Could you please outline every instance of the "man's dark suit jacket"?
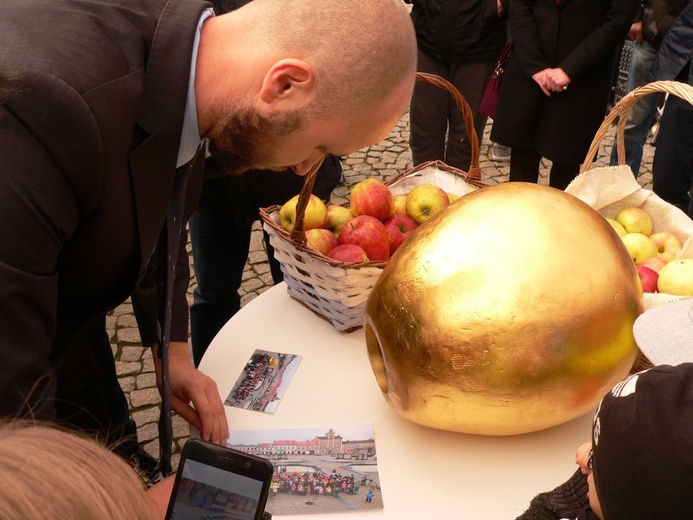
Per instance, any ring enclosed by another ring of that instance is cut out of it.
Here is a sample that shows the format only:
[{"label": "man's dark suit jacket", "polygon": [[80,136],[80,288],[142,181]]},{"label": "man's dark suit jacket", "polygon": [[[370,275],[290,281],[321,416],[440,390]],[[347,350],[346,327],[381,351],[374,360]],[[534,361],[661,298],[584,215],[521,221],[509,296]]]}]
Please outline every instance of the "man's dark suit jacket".
[{"label": "man's dark suit jacket", "polygon": [[[165,218],[174,181],[191,61],[193,40],[200,15],[210,5],[198,0],[4,0],[0,16],[0,73],[13,77],[13,92],[0,108],[0,415],[16,416],[23,405],[31,406],[35,417],[60,419],[62,402],[74,401],[98,422],[109,421],[101,394],[102,378],[85,336],[93,320],[124,301],[136,285],[157,242]],[[196,175],[189,183],[189,192],[196,192],[200,181]],[[187,323],[187,315],[174,317],[173,323]]]}]

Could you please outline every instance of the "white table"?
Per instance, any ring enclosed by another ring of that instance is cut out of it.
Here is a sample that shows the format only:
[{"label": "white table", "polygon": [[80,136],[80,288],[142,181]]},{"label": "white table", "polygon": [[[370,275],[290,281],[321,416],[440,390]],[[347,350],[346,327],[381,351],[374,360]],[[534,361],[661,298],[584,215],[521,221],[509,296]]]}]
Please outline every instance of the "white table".
[{"label": "white table", "polygon": [[[524,511],[535,494],[549,490],[567,480],[575,470],[574,457],[576,448],[591,438],[591,413],[559,426],[535,433],[504,437],[476,436],[436,430],[415,424],[400,417],[385,403],[368,360],[363,330],[346,334],[338,332],[328,323],[288,296],[285,284],[280,284],[252,301],[227,323],[211,344],[199,367],[216,381],[222,398],[226,397],[253,351],[259,349],[303,355],[303,359],[275,414],[266,414],[225,406],[230,429],[256,429],[330,427],[335,425],[374,424],[379,474],[385,508],[381,510],[343,513],[345,520],[454,518],[464,520],[512,520]],[[315,389],[346,388],[350,390],[350,399],[336,401],[334,392],[320,392]],[[316,515],[291,515],[292,519],[316,519]]]}]

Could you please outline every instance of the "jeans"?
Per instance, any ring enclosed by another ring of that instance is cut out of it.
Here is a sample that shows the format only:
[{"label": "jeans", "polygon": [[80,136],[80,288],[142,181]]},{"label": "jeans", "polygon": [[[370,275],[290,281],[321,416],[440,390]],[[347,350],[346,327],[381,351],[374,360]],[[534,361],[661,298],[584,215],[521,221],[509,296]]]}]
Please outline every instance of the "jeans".
[{"label": "jeans", "polygon": [[[629,113],[625,128],[624,139],[626,158],[626,162],[636,178],[638,175],[642,160],[643,148],[649,134],[657,107],[658,96],[654,93],[638,100]],[[657,49],[646,40],[633,45],[631,62],[625,91],[630,92],[636,88],[648,83],[648,75],[657,54]],[[611,167],[618,164],[616,139],[612,148],[610,163]]]},{"label": "jeans", "polygon": [[[190,310],[191,336],[194,364],[198,366],[209,344],[224,325],[241,308],[241,298],[238,292],[248,256],[253,222],[259,219],[258,209],[276,204],[282,204],[300,192],[304,179],[290,171],[279,172],[254,171],[238,176],[223,175],[218,177],[205,178],[199,203],[189,223],[195,274],[197,285],[193,293],[193,303]],[[342,172],[340,158],[330,155],[325,159],[316,179],[313,192],[324,200],[328,200],[333,189],[341,180]],[[273,281],[278,284],[283,278],[280,268],[273,256],[273,251],[265,234],[265,243]],[[215,167],[207,164],[206,172]]]},{"label": "jeans", "polygon": [[[417,165],[427,161],[440,160],[453,167],[468,171],[471,160],[471,148],[467,134],[464,116],[448,92],[440,87],[423,82],[416,81],[410,107],[410,145],[412,153],[413,163]],[[487,117],[478,113],[478,108],[487,80],[492,74],[496,64],[496,60],[463,63],[459,62],[450,63],[432,58],[422,51],[418,51],[418,71],[435,74],[449,81],[461,92],[471,109],[474,120],[474,126],[480,143],[482,139]]]}]

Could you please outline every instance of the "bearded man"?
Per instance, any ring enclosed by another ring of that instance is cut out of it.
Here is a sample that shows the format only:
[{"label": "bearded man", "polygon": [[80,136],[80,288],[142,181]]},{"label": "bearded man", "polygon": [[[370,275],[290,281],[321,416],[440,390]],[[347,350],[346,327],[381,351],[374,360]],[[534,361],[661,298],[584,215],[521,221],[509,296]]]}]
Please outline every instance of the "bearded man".
[{"label": "bearded man", "polygon": [[[303,175],[327,153],[345,155],[383,139],[406,110],[415,79],[416,43],[408,15],[400,0],[257,0],[234,12],[215,17],[210,5],[200,0],[5,0],[0,18],[0,89],[4,99],[0,111],[0,394],[0,415],[56,420],[110,438],[120,419],[109,396],[118,384],[110,349],[89,336],[102,329],[103,315],[126,299],[138,283],[160,237],[168,238],[166,270],[172,272],[170,244],[180,239],[180,207],[193,208],[200,187],[204,139],[228,171],[290,168]],[[229,433],[222,402],[214,382],[192,366],[185,337],[162,325],[162,345],[172,344],[164,359],[164,394],[171,395],[172,408],[201,430],[202,438],[222,443]],[[162,319],[162,323],[188,323],[185,314]]]}]

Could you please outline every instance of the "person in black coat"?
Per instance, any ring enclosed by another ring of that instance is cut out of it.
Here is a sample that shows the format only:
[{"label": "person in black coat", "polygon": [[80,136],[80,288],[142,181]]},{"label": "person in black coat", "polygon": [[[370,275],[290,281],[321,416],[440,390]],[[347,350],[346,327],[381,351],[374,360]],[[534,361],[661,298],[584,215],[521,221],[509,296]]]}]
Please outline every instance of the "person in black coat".
[{"label": "person in black coat", "polygon": [[563,190],[577,174],[596,132],[604,117],[610,90],[614,60],[620,43],[624,40],[639,7],[638,0],[510,0],[510,29],[515,45],[500,91],[496,116],[491,135],[492,141],[512,148],[509,180],[537,182],[541,157],[553,161],[550,178],[550,186]]},{"label": "person in black coat", "polygon": [[[407,0],[413,4],[411,15],[417,36],[418,54],[417,71],[439,75],[452,83],[462,94],[472,110],[474,127],[480,141],[488,118],[477,111],[486,82],[491,75],[506,42],[506,18],[503,14],[505,9],[500,0]],[[463,115],[448,92],[436,86],[418,81],[415,86],[410,108],[410,145],[414,164],[440,159],[451,166],[467,171],[471,161],[471,149]]]}]

